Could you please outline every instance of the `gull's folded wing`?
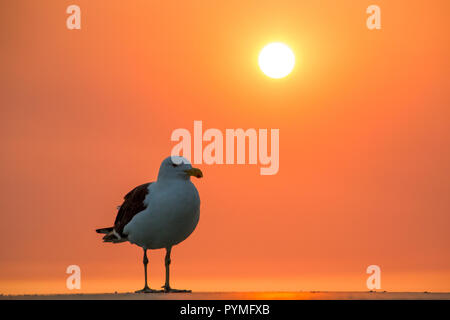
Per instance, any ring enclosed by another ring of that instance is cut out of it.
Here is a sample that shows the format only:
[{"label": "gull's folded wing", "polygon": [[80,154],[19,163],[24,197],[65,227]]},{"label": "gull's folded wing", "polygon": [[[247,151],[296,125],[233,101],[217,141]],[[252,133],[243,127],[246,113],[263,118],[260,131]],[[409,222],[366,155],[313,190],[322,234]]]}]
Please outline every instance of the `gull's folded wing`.
[{"label": "gull's folded wing", "polygon": [[121,242],[126,241],[126,235],[123,235],[123,229],[131,220],[136,214],[146,209],[146,205],[144,203],[145,198],[149,192],[149,185],[152,183],[147,183],[139,186],[135,188],[125,195],[123,204],[119,208],[113,227],[97,229],[97,233],[102,233],[107,234],[102,238],[106,242]]},{"label": "gull's folded wing", "polygon": [[148,188],[151,183],[147,183],[139,186],[135,188],[125,195],[123,204],[121,205],[116,218],[114,225],[114,229],[118,234],[122,236],[123,228],[124,230],[125,225],[129,223],[134,216],[138,213],[146,209],[146,205],[144,203],[145,198],[149,192],[149,188]]}]

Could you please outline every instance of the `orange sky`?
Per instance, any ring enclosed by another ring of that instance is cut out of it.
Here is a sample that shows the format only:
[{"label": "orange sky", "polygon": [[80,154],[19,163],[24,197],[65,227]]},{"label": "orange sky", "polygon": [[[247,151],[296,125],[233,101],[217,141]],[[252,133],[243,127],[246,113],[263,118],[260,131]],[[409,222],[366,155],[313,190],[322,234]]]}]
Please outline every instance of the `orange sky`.
[{"label": "orange sky", "polygon": [[[203,128],[275,128],[280,129],[280,169],[277,175],[261,176],[257,165],[201,165],[205,178],[194,181],[202,199],[200,225],[191,237],[172,251],[172,286],[202,291],[239,290],[366,290],[366,266],[373,264],[381,266],[381,289],[393,291],[450,291],[450,85],[448,16],[450,2],[413,0],[269,1],[114,1],[108,0],[34,1],[2,1],[0,5],[0,141],[1,153],[0,180],[2,228],[0,246],[0,293],[67,292],[65,268],[74,263],[82,268],[82,292],[127,291],[141,288],[143,280],[141,249],[135,246],[103,244],[93,229],[111,225],[123,195],[136,185],[155,179],[160,162],[174,146],[169,137],[175,128],[193,129],[193,120],[203,120]],[[281,41],[292,47],[298,61],[292,74],[281,80],[268,79],[258,68],[257,55],[264,45],[273,41]],[[163,251],[150,254],[150,285],[156,288],[164,283]],[[66,30],[66,6],[77,3],[82,9],[82,30]],[[381,6],[382,30],[370,32],[365,25],[367,6],[372,4]]]}]

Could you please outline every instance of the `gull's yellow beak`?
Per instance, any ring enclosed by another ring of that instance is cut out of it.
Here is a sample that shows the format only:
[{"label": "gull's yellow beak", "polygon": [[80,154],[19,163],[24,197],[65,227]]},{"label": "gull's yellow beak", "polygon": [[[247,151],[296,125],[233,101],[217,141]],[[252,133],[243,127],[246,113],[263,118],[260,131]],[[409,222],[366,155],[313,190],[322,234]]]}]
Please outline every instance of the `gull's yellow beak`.
[{"label": "gull's yellow beak", "polygon": [[202,171],[200,169],[196,168],[192,168],[188,170],[185,170],[185,171],[189,176],[193,176],[197,178],[202,178],[203,176]]}]

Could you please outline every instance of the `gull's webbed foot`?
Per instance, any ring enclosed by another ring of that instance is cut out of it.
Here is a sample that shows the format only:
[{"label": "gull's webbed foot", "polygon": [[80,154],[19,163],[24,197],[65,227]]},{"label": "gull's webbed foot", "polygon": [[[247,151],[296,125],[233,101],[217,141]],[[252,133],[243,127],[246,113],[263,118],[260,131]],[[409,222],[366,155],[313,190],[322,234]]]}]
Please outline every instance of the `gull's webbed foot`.
[{"label": "gull's webbed foot", "polygon": [[152,289],[147,286],[143,288],[143,289],[135,291],[135,293],[160,293],[164,291],[162,290],[158,290]]},{"label": "gull's webbed foot", "polygon": [[164,294],[165,293],[190,293],[193,291],[191,290],[186,290],[178,289],[174,289],[169,286],[165,286],[167,285],[163,286],[162,286]]}]

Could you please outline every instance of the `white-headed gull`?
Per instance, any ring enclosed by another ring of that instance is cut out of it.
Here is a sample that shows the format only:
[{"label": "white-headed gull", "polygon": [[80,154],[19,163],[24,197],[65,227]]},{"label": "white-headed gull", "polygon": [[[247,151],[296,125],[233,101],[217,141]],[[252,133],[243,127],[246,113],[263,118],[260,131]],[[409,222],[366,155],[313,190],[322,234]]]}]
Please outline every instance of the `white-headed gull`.
[{"label": "white-headed gull", "polygon": [[190,179],[191,175],[198,178],[204,177],[201,170],[193,167],[185,158],[173,156],[165,159],[161,164],[157,181],[143,184],[135,188],[125,195],[123,204],[119,208],[113,227],[97,229],[97,233],[105,234],[102,241],[115,243],[128,242],[135,244],[143,248],[144,254],[143,260],[145,275],[145,285],[143,289],[136,291],[140,293],[161,292],[161,290],[150,289],[147,283],[147,267],[148,263],[147,250],[152,249],[166,249],[165,263],[166,273],[165,285],[162,287],[164,292],[191,292],[187,290],[171,289],[169,282],[171,248],[184,240],[194,231],[198,223],[200,211],[200,199],[197,189]]}]

